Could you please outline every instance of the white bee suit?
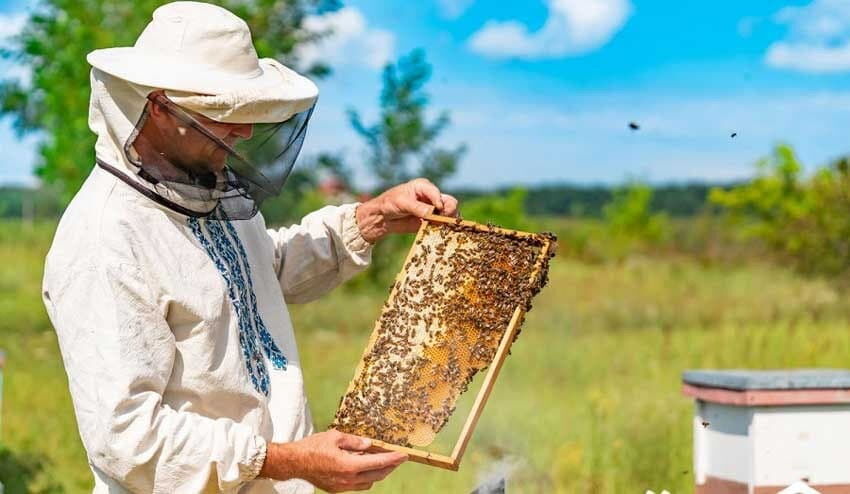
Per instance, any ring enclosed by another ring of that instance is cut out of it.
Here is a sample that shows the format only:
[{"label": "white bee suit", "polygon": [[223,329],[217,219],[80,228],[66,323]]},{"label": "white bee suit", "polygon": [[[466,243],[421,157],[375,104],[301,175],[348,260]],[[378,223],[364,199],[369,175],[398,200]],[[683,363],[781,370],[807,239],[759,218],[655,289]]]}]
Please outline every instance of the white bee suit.
[{"label": "white bee suit", "polygon": [[[189,493],[193,492],[288,493],[314,492],[306,481],[275,482],[256,478],[264,460],[267,441],[286,442],[303,438],[313,432],[293,330],[286,304],[315,300],[368,265],[372,248],[361,236],[354,218],[355,204],[324,208],[305,217],[299,225],[279,230],[267,230],[262,214],[245,221],[218,221],[191,217],[160,204],[97,165],[63,215],[46,261],[43,299],[58,336],[80,432],[95,479],[95,492],[136,492]],[[92,73],[91,128],[97,134],[96,157],[144,187],[192,210],[200,207],[138,177],[123,148],[142,111],[149,88],[132,84],[95,69]]]}]

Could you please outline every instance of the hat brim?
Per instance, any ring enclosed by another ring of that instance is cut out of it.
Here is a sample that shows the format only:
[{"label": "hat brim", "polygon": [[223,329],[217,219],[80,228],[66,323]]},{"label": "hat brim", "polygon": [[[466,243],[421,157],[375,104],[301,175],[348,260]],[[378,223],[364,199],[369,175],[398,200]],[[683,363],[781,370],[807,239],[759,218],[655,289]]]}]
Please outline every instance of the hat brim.
[{"label": "hat brim", "polygon": [[258,73],[248,77],[243,77],[218,71],[211,67],[191,64],[166,56],[148,53],[133,47],[116,47],[92,51],[87,56],[87,61],[94,67],[116,77],[137,84],[154,88],[208,95],[217,95],[235,92],[250,92],[256,96],[266,95],[270,100],[291,102],[298,106],[309,107],[318,97],[318,89],[313,82],[272,59],[260,59]]}]

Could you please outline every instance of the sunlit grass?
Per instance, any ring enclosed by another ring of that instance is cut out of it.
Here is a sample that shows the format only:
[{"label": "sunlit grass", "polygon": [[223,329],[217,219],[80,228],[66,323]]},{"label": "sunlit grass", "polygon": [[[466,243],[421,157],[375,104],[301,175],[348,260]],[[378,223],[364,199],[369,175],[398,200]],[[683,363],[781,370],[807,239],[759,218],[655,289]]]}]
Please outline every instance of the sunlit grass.
[{"label": "sunlit grass", "polygon": [[[376,488],[374,492],[469,492],[488,469],[507,463],[513,465],[510,492],[619,493],[667,489],[674,494],[692,492],[691,441],[691,402],[680,394],[680,371],[696,367],[748,367],[845,366],[850,349],[850,305],[847,297],[822,280],[803,279],[780,268],[757,262],[730,268],[680,259],[634,258],[619,263],[588,264],[557,258],[553,266],[550,286],[537,299],[482,416],[459,472],[455,473],[409,463]],[[28,480],[33,491],[57,481],[68,492],[90,492],[91,480],[77,432],[60,355],[40,301],[41,267],[53,226],[39,224],[27,232],[18,224],[0,224],[0,347],[8,351],[1,443],[19,458],[37,457],[46,461],[43,471]],[[353,372],[386,292],[340,290],[317,303],[291,307],[314,416],[319,430],[327,426]]]},{"label": "sunlit grass", "polygon": [[[844,300],[823,281],[802,280],[773,267],[755,266],[735,270],[706,268],[692,264],[648,260],[620,266],[589,266],[558,259],[553,268],[551,284],[538,299],[503,370],[458,474],[409,463],[375,492],[469,492],[482,475],[506,458],[514,465],[511,492],[620,493],[666,488],[674,492],[692,492],[691,429],[692,402],[680,394],[681,370],[702,367],[749,367],[844,366],[850,345]],[[293,308],[314,415],[320,428],[328,424],[365,343],[381,299],[350,298],[342,291],[315,305]],[[322,307],[335,307],[331,314]],[[349,315],[342,322],[338,313]]]}]

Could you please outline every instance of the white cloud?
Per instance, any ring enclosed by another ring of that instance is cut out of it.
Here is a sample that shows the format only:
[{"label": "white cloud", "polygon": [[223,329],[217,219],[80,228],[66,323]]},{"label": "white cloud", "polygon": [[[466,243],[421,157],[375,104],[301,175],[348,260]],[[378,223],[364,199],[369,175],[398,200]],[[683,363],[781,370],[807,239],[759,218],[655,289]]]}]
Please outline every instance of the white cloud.
[{"label": "white cloud", "polygon": [[32,133],[20,139],[13,130],[11,120],[3,117],[0,121],[0,149],[3,149],[3,159],[0,168],[0,184],[36,185],[37,180],[34,174],[34,167],[37,159],[40,136]]},{"label": "white cloud", "polygon": [[369,27],[364,16],[356,7],[346,7],[336,11],[307,17],[304,22],[304,27],[311,31],[321,33],[331,31],[332,33],[315,43],[299,46],[297,54],[304,65],[308,66],[316,62],[326,62],[333,66],[358,65],[375,69],[380,68],[392,58],[394,49],[395,37],[391,32]]},{"label": "white cloud", "polygon": [[0,42],[6,43],[10,37],[14,36],[20,33],[26,22],[27,18],[27,14],[23,12],[12,12],[10,13],[0,14]]},{"label": "white cloud", "polygon": [[[469,143],[469,151],[453,184],[488,186],[515,183],[540,183],[544,181],[590,182],[617,182],[628,176],[637,176],[653,181],[716,180],[741,180],[754,174],[754,161],[770,152],[775,143],[785,141],[793,145],[809,171],[847,152],[846,139],[842,132],[850,123],[850,114],[842,109],[850,106],[850,91],[766,91],[710,95],[678,94],[671,95],[642,90],[585,92],[579,97],[544,103],[536,96],[528,100],[518,95],[493,94],[483,97],[465,87],[446,102],[452,109],[452,126],[446,137]],[[632,121],[640,123],[640,130],[632,132],[627,125]],[[463,94],[476,94],[474,99],[464,98]]]},{"label": "white cloud", "polygon": [[[0,48],[10,48],[12,44],[12,38],[18,35],[22,30],[25,25],[28,18],[28,14],[24,12],[10,12],[12,13],[0,14]],[[0,61],[0,78],[18,80],[24,85],[28,85],[31,79],[31,74],[28,67],[8,61]]]},{"label": "white cloud", "polygon": [[846,0],[813,0],[809,5],[798,7],[787,7],[780,10],[774,17],[775,22],[788,25],[787,37],[770,45],[765,56],[765,61],[769,66],[803,72],[824,73],[850,71],[850,3]]},{"label": "white cloud", "polygon": [[771,66],[805,72],[819,73],[840,72],[850,70],[850,42],[846,42],[839,46],[822,46],[807,44],[800,44],[777,42],[770,46],[765,58],[767,63]]},{"label": "white cloud", "polygon": [[438,5],[443,16],[449,19],[454,19],[460,17],[474,2],[474,0],[438,0]]},{"label": "white cloud", "polygon": [[605,45],[625,24],[632,11],[630,0],[547,0],[549,13],[544,25],[536,32],[530,32],[526,26],[516,21],[489,21],[480,30],[473,34],[468,43],[471,51],[493,58],[516,58],[531,59],[554,58],[587,53]]}]

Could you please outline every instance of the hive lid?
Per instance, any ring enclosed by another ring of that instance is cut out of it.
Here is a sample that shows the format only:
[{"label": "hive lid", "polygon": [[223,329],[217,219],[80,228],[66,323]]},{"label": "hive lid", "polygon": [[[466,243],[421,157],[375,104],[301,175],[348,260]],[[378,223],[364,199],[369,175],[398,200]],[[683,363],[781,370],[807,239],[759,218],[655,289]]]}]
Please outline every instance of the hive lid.
[{"label": "hive lid", "polygon": [[721,370],[690,370],[683,372],[683,382],[689,385],[710,388],[720,388],[732,390],[794,390],[817,389],[850,389],[850,370],[844,369],[825,369],[760,370],[735,369]]}]

